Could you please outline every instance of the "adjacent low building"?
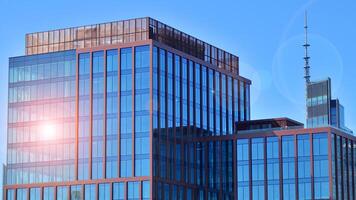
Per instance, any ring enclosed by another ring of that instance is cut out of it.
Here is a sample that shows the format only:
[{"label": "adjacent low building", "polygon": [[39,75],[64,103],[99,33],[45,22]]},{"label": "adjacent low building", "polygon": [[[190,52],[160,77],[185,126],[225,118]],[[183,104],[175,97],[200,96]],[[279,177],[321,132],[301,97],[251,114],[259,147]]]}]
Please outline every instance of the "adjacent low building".
[{"label": "adjacent low building", "polygon": [[[148,17],[26,34],[26,55],[9,58],[9,88],[7,157],[4,181],[4,200],[53,200],[162,199],[354,199],[356,179],[356,138],[350,133],[338,127],[327,124],[323,127],[303,129],[303,124],[286,118],[259,120],[250,120],[250,80],[239,75],[239,58],[234,55],[151,18]],[[330,115],[343,112],[335,103],[335,112],[331,110]],[[343,124],[343,119],[338,119],[337,124]]]}]

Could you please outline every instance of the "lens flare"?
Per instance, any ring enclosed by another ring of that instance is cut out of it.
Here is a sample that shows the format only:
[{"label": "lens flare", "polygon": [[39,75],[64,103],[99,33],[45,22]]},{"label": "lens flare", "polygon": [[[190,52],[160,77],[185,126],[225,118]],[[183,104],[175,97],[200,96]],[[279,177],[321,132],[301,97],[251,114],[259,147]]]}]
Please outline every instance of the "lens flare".
[{"label": "lens flare", "polygon": [[40,133],[41,131],[42,140],[51,140],[55,139],[56,128],[54,124],[49,122],[47,123],[42,124],[40,130],[41,128]]}]

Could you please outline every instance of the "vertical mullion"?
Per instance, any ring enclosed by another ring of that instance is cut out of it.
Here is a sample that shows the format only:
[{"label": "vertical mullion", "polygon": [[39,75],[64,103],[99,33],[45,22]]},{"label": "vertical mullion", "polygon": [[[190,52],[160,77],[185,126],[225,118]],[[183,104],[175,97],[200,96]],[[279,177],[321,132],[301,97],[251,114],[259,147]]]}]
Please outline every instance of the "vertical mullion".
[{"label": "vertical mullion", "polygon": [[132,68],[132,103],[133,101],[132,108],[132,152],[132,174],[133,178],[135,175],[135,47],[132,47],[131,50]]},{"label": "vertical mullion", "polygon": [[298,150],[297,135],[293,135],[294,141],[293,140],[294,144],[294,160],[295,182],[296,199],[299,199],[299,195],[298,178]]},{"label": "vertical mullion", "polygon": [[165,147],[166,153],[165,151],[166,159],[165,169],[166,173],[165,175],[168,180],[169,164],[168,159],[169,155],[168,138],[169,138],[168,135],[169,134],[168,127],[168,105],[169,107],[168,100],[169,97],[168,92],[168,53],[165,49],[164,52],[165,60],[164,64],[165,72],[165,110],[165,138]]},{"label": "vertical mullion", "polygon": [[142,199],[142,183],[144,182],[140,181],[138,182],[139,184],[139,199]]},{"label": "vertical mullion", "polygon": [[[184,105],[183,98],[183,71],[182,67],[183,65],[181,56],[179,56],[179,61],[180,69],[179,73],[180,85],[180,92],[179,90],[180,96],[180,125],[179,129],[180,133],[179,132],[180,137],[178,142],[180,142],[180,154],[184,159],[184,152],[183,154],[184,144],[182,139],[183,133],[183,123],[184,125],[183,118],[184,114],[183,113],[183,103]],[[184,167],[182,167],[182,162],[184,161],[181,157],[180,163],[179,161],[180,167],[179,166],[180,172],[180,180],[177,181],[181,182],[183,174],[182,172],[183,172]],[[177,194],[179,189],[180,188],[177,188]]]},{"label": "vertical mullion", "polygon": [[237,153],[237,146],[236,148],[237,142],[237,140],[233,140],[232,142],[233,148],[233,185],[234,199],[237,199],[237,156],[236,151]]},{"label": "vertical mullion", "polygon": [[338,178],[339,178],[338,175],[338,171],[339,165],[338,167],[337,152],[337,136],[334,134],[333,136],[334,140],[332,145],[334,146],[334,157],[335,169],[333,169],[335,173],[335,184],[336,199],[338,200],[339,194],[338,195],[339,190],[338,187],[339,189]]},{"label": "vertical mullion", "polygon": [[250,195],[249,196],[250,200],[254,199],[253,198],[252,187],[252,144],[251,139],[248,139],[248,145],[249,159],[248,157],[249,161],[248,159],[249,165],[249,191]]},{"label": "vertical mullion", "polygon": [[103,71],[104,79],[104,102],[103,121],[103,145],[103,172],[102,170],[103,175],[102,177],[106,178],[106,165],[107,157],[106,159],[107,153],[106,149],[107,143],[107,121],[107,52],[108,51],[104,50],[103,58],[104,68],[104,73]]},{"label": "vertical mullion", "polygon": [[219,113],[217,114],[218,116],[219,126],[220,126],[219,128],[219,132],[218,136],[223,135],[222,124],[222,102],[223,104],[222,99],[222,74],[220,73],[218,73],[219,78],[218,82],[219,80],[219,92],[218,96],[219,100]]},{"label": "vertical mullion", "polygon": [[279,170],[280,168],[279,173],[279,178],[280,186],[279,184],[280,199],[284,200],[283,199],[283,166],[282,149],[282,137],[280,136],[278,136],[278,143],[279,149],[278,147],[279,159]]},{"label": "vertical mullion", "polygon": [[[56,200],[57,200],[57,190],[58,186],[54,186],[54,192],[53,196],[54,194],[53,199]],[[16,194],[16,193],[15,192],[15,194]],[[16,199],[16,198],[15,197],[15,199]]]},{"label": "vertical mullion", "polygon": [[117,117],[118,115],[117,124],[118,122],[117,136],[118,140],[117,141],[118,148],[117,149],[117,171],[118,177],[121,177],[120,171],[121,167],[121,160],[120,162],[121,156],[121,79],[121,49],[118,49],[118,57],[117,55],[118,60],[118,64],[117,68],[118,74],[117,73],[118,79],[118,89],[117,93],[118,97],[117,100],[118,106]]},{"label": "vertical mullion", "polygon": [[[153,45],[151,42],[150,47],[150,66],[149,70],[150,76],[150,100],[150,105],[149,107],[150,111],[149,133],[149,140],[150,148],[149,146],[150,156],[148,157],[152,158],[150,160],[150,181],[149,179],[150,187],[150,198],[153,199],[153,178],[152,180],[153,174],[153,164],[154,160],[153,151],[153,110],[153,87],[154,89],[153,82]],[[149,24],[149,18],[147,21],[147,24]]]},{"label": "vertical mullion", "polygon": [[[332,150],[331,150],[333,143],[332,145],[331,135],[332,133],[330,131],[326,134],[328,134],[328,162],[329,168],[328,166],[329,182],[329,197],[332,198],[333,198],[333,186],[332,167]],[[314,188],[313,186],[312,189],[312,194],[314,194]],[[312,180],[312,183],[314,187],[314,181],[314,180]],[[335,179],[337,175],[338,174],[335,174]],[[313,160],[314,162],[314,159]],[[314,195],[313,196],[314,198]]]},{"label": "vertical mullion", "polygon": [[264,193],[265,199],[268,199],[268,187],[267,172],[267,137],[264,137],[263,142],[264,140]]},{"label": "vertical mullion", "polygon": [[93,133],[93,95],[93,57],[93,52],[90,52],[90,65],[89,63],[90,69],[90,89],[89,98],[90,104],[89,125],[90,123],[89,132],[89,166],[88,175],[89,179],[92,179],[92,151]]},{"label": "vertical mullion", "polygon": [[38,188],[40,189],[40,199],[42,200],[44,195],[43,194],[44,190],[43,192],[44,188],[43,186]]},{"label": "vertical mullion", "polygon": [[75,153],[75,175],[74,180],[78,180],[78,167],[79,153],[78,155],[79,149],[79,55],[80,54],[76,53],[76,91],[75,106],[76,104],[75,113]]},{"label": "vertical mullion", "polygon": [[110,188],[109,191],[110,191],[109,198],[109,199],[113,199],[113,183],[111,182],[112,183],[108,183]]},{"label": "vertical mullion", "polygon": [[240,80],[237,80],[237,88],[238,94],[237,92],[237,97],[238,105],[237,103],[238,107],[237,109],[238,115],[238,121],[241,121],[241,106],[240,108],[241,103],[240,92],[241,94]]},{"label": "vertical mullion", "polygon": [[176,73],[175,66],[176,68],[175,61],[176,63],[175,54],[172,53],[172,93],[173,95],[172,99],[173,113],[173,117],[172,124],[173,122],[172,128],[173,126],[173,133],[172,131],[173,136],[173,140],[169,140],[174,143],[170,145],[174,145],[173,152],[173,153],[169,154],[174,156],[171,158],[171,162],[173,162],[173,171],[170,172],[170,175],[174,181],[175,177],[176,165],[176,105],[175,101],[176,97]]},{"label": "vertical mullion", "polygon": [[[314,156],[313,137],[313,133],[309,133],[310,152],[310,164],[311,186],[311,198],[313,199],[315,198],[314,181]],[[329,155],[331,155],[330,153]],[[330,171],[330,168],[329,169]]]},{"label": "vertical mullion", "polygon": [[231,109],[232,107],[232,126],[231,124],[233,133],[230,134],[235,134],[235,132],[237,133],[237,131],[235,131],[235,112],[236,112],[235,109],[236,109],[235,106],[235,81],[233,77],[232,76],[231,89],[231,93],[232,99],[230,103],[232,104]]},{"label": "vertical mullion", "polygon": [[340,155],[341,163],[340,161],[341,167],[340,165],[341,173],[340,171],[341,175],[341,191],[342,199],[345,199],[345,192],[344,177],[345,179],[344,174],[344,157],[342,156],[343,154],[343,140],[344,140],[342,136],[339,137],[340,141],[340,153],[341,157]]}]

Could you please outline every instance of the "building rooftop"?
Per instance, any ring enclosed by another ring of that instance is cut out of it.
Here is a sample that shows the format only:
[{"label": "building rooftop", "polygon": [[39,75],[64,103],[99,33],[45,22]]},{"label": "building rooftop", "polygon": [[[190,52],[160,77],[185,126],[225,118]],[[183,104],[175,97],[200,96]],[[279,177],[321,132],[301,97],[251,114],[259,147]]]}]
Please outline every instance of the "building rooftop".
[{"label": "building rooftop", "polygon": [[88,48],[105,45],[110,45],[123,43],[127,43],[152,39],[184,52],[219,67],[238,75],[239,69],[238,65],[239,61],[238,56],[234,55],[187,34],[156,20],[149,17],[139,18],[82,26],[31,33],[26,34],[26,55],[40,54],[44,53],[60,51],[73,49]]},{"label": "building rooftop", "polygon": [[236,122],[235,124],[237,132],[238,131],[245,131],[275,129],[281,129],[300,128],[304,128],[304,124],[289,118],[284,117],[282,118],[276,118],[264,119],[252,120]]}]

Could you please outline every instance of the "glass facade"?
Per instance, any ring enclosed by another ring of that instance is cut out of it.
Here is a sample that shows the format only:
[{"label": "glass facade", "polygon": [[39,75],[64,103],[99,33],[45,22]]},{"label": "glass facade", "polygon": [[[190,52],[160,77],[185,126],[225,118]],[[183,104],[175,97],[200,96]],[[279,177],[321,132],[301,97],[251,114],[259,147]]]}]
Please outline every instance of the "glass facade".
[{"label": "glass facade", "polygon": [[66,51],[48,54],[10,58],[9,81],[8,130],[7,175],[6,184],[25,184],[75,180],[75,124],[76,106],[75,102],[76,94],[76,56],[75,51]]},{"label": "glass facade", "polygon": [[[356,170],[355,138],[331,128],[322,129],[268,130],[264,132],[238,132],[236,123],[250,120],[250,81],[238,75],[238,58],[156,21],[143,18],[132,20],[37,33],[27,35],[27,56],[10,58],[9,85],[8,142],[5,193],[6,200],[49,199],[65,200],[84,199],[102,200],[151,199],[328,199],[351,199],[355,198]],[[67,48],[77,48],[76,50],[58,51]],[[156,39],[147,41],[148,36]],[[193,46],[198,49],[192,51]]]}]

